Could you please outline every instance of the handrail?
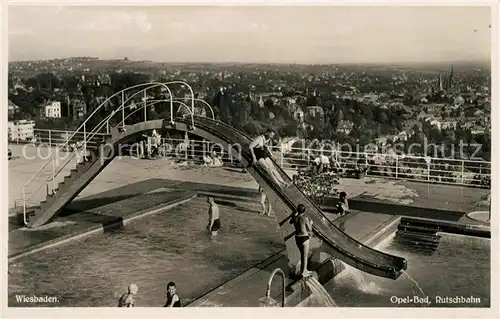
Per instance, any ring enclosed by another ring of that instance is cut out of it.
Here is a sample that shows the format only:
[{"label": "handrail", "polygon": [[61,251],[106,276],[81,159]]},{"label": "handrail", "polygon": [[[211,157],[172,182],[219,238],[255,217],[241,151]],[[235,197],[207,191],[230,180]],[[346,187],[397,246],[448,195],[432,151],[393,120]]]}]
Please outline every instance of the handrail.
[{"label": "handrail", "polygon": [[[88,140],[92,139],[97,133],[100,129],[104,127],[114,115],[118,114],[117,112],[126,107],[131,109],[131,105],[125,106],[125,103],[122,103],[120,107],[112,112],[96,126],[93,130],[89,135]],[[53,181],[56,176],[64,169],[69,162],[73,159],[74,155],[73,155],[68,159],[67,159],[58,167],[56,172],[52,174],[52,178],[48,178],[43,182],[40,185],[33,193],[33,195],[44,185],[48,182]],[[185,103],[171,99],[171,105],[173,105],[173,102],[179,103],[187,109],[190,114],[191,112],[188,107]],[[134,94],[128,98],[125,102],[131,99],[137,94],[142,93],[142,90]],[[23,199],[23,206],[31,197],[31,196],[27,199]],[[23,190],[23,198],[25,198],[25,193]],[[25,212],[25,208],[24,211],[24,218],[26,221]],[[76,155],[77,150],[72,153]],[[147,106],[147,105],[138,109],[139,110]],[[194,120],[193,114],[191,114],[192,119]],[[126,117],[128,118],[131,114]],[[137,111],[136,109],[133,113]],[[121,124],[124,125],[124,123]]]},{"label": "handrail", "polygon": [[[123,103],[119,108],[115,110],[98,124],[90,134],[88,138],[89,140],[93,138],[97,133],[104,125],[108,123],[110,119],[120,111],[123,107],[131,108],[131,105],[125,106],[125,103]],[[55,178],[66,166],[73,158],[75,156],[71,156],[70,158],[65,160],[65,162],[58,167],[56,172],[52,174],[52,178],[48,178],[43,182],[40,185],[33,193],[35,193],[47,182],[53,181]],[[172,106],[173,102],[179,103],[187,109],[190,114],[191,112],[188,107],[185,103],[171,99],[172,100],[156,100],[157,103],[163,101],[170,101]],[[125,119],[142,108],[147,107],[147,103],[146,105],[139,108],[133,112],[128,115]],[[134,94],[128,98],[125,102],[126,102],[132,98],[136,95],[143,92],[139,91]],[[121,123],[124,127],[124,119]],[[76,155],[77,150],[72,153]],[[153,104],[149,104],[150,107]],[[191,114],[193,121],[193,115]],[[28,200],[32,197],[30,197],[26,200]],[[117,125],[120,126],[120,124]]]},{"label": "handrail", "polygon": [[[182,84],[187,86],[191,92],[193,100],[192,104],[192,108],[194,111],[194,93],[190,85],[183,81],[172,81],[167,83],[153,82],[145,83],[129,87],[115,93],[109,97],[97,107],[71,136],[66,139],[66,142],[61,145],[63,147],[67,146],[69,142],[76,134],[81,133],[79,129],[83,128],[84,132],[84,150],[86,147],[86,143],[97,134],[101,134],[103,133],[98,133],[104,124],[108,124],[109,120],[120,110],[124,110],[126,101],[127,102],[136,95],[154,87],[162,86],[169,92],[171,103],[171,107],[173,110],[173,96],[168,84]],[[120,107],[115,110],[92,130],[88,139],[86,135],[85,125],[96,112],[113,98],[119,94],[122,94],[122,99]],[[25,206],[26,202],[30,200],[33,195],[39,191],[42,186],[48,182],[53,181],[55,177],[61,172],[74,157],[76,153],[76,151],[57,168],[57,172],[53,173],[51,178],[46,178],[34,192],[26,200],[26,188],[34,179],[40,175],[47,166],[49,162],[53,162],[56,157],[57,153],[51,157],[27,183],[22,187],[23,203],[23,214],[26,215],[26,211]],[[127,91],[141,87],[147,87],[135,93],[126,100],[123,99],[123,94]],[[173,116],[171,116],[171,120],[173,123]],[[192,115],[193,122],[194,124],[194,119]]]},{"label": "handrail", "polygon": [[[33,193],[25,201],[29,201],[33,195],[37,193],[41,188],[44,185],[48,182],[52,181],[66,166],[74,157],[76,154],[76,149],[72,154],[72,155],[65,159],[65,161],[60,165],[56,169],[57,173],[50,180],[50,177],[45,179]],[[118,111],[131,99],[136,95],[148,89],[155,87],[162,86],[162,83],[150,82],[152,83],[146,83],[150,86],[136,93],[131,96],[127,98],[127,100],[123,101],[118,109],[111,112],[111,117]],[[98,106],[94,111],[84,122],[80,127],[85,127],[86,122],[104,105],[112,98],[118,94],[130,89],[134,88],[139,86],[135,86],[123,90],[114,94],[105,101]],[[52,162],[52,160],[56,158],[57,151],[42,167],[24,186],[24,192],[27,186],[37,177],[38,177],[48,164]],[[66,141],[65,143],[60,146],[64,147],[67,146],[70,140],[77,134],[79,129],[76,130]],[[105,122],[103,119],[98,125]],[[102,125],[96,130],[99,131]],[[95,127],[91,133],[97,129]],[[91,139],[95,134],[88,138]],[[107,118],[110,118],[109,114]],[[86,144],[86,140],[83,142]]]},{"label": "handrail", "polygon": [[[108,98],[98,106],[74,132],[71,136],[67,138],[66,142],[61,145],[61,147],[63,147],[67,146],[70,140],[79,132],[98,110],[107,103],[113,98],[119,94],[128,90],[148,85],[157,84],[157,82],[148,82],[150,83],[146,83],[137,85],[127,88],[115,93]],[[51,161],[53,157],[57,157],[54,154],[39,170],[28,182],[24,184],[25,187],[29,185],[43,170]],[[125,103],[123,100],[121,104]]]},{"label": "handrail", "polygon": [[[190,115],[191,113],[191,109],[190,111],[189,106],[182,102],[178,101],[179,99],[180,98],[176,98],[171,101],[166,99],[158,100],[149,100],[147,104],[143,105],[139,108],[138,108],[126,116],[123,120],[123,121],[130,117],[132,115],[139,111],[143,110],[143,109],[161,102],[169,102],[167,101],[178,103],[185,107],[188,111]],[[212,115],[214,120],[215,120],[215,116],[212,109]],[[125,123],[121,122],[117,125],[125,125],[123,124]]]},{"label": "handrail", "polygon": [[[212,107],[211,106],[211,105],[204,100],[203,99],[195,98],[194,100],[198,102],[201,102],[205,104],[210,110],[212,114],[212,119],[216,120],[215,119],[215,114]],[[188,98],[174,98],[177,100],[186,100],[190,98]]]},{"label": "handrail", "polygon": [[[68,130],[52,129],[44,129],[36,128],[33,130],[43,132],[51,132],[62,133],[77,132],[75,131]],[[105,135],[104,133],[100,133],[100,134]]]},{"label": "handrail", "polygon": [[[189,84],[184,81],[177,80],[175,81],[171,81],[167,83],[172,84],[181,84],[187,86],[191,93],[191,106],[192,110],[191,110],[193,126],[194,128],[194,115],[195,109],[194,100],[195,100],[194,96],[194,92],[192,88]],[[172,124],[173,122],[173,118],[171,118]],[[173,109],[173,107],[171,104],[171,109]],[[172,98],[173,100],[173,97]],[[171,115],[172,117],[172,114]]]}]

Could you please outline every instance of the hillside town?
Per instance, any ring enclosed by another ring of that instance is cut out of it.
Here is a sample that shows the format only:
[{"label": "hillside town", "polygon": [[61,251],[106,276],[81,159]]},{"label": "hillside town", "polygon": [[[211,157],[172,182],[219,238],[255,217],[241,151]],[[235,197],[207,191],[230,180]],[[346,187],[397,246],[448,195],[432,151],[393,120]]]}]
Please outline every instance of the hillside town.
[{"label": "hillside town", "polygon": [[[327,139],[344,143],[374,144],[382,147],[399,142],[406,143],[426,140],[433,143],[457,144],[458,140],[471,144],[483,144],[480,157],[489,160],[491,110],[489,69],[471,65],[427,66],[418,67],[367,65],[240,65],[166,64],[147,61],[107,60],[81,57],[55,60],[13,62],[9,64],[9,140],[29,140],[35,138],[34,128],[75,129],[100,103],[108,103],[111,107],[121,101],[108,98],[121,89],[141,83],[181,80],[190,84],[196,96],[212,105],[218,118],[251,134],[259,134],[268,124],[278,128],[281,141],[290,144],[299,139]],[[152,109],[152,117],[166,117],[171,110],[157,103]],[[184,86],[172,86],[173,96],[189,98],[190,94]],[[145,99],[154,99],[156,93],[152,92]],[[141,104],[141,96],[131,102]],[[201,114],[206,115],[207,109],[200,109]]]}]

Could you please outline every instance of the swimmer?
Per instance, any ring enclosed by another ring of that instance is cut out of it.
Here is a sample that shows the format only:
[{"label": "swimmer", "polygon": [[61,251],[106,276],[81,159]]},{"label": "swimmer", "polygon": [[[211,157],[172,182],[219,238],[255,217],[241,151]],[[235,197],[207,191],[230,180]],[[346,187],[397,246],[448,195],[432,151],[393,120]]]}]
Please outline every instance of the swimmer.
[{"label": "swimmer", "polygon": [[167,300],[164,306],[162,307],[181,307],[181,304],[180,299],[176,292],[176,284],[173,282],[169,282],[167,286]]},{"label": "swimmer", "polygon": [[275,165],[269,156],[268,144],[270,140],[274,137],[274,131],[269,129],[264,135],[259,135],[251,142],[249,146],[253,161],[253,165],[259,164],[270,176],[274,183],[282,188],[288,187],[290,184],[285,181],[276,169]]},{"label": "swimmer", "polygon": [[301,259],[300,263],[301,267],[300,273],[303,277],[307,277],[312,275],[311,271],[307,270],[307,266],[310,243],[310,238],[309,236],[312,231],[312,226],[313,222],[305,215],[305,206],[302,204],[298,204],[296,211],[291,218],[290,223],[294,225],[295,231],[295,241],[300,253]]},{"label": "swimmer", "polygon": [[207,203],[209,203],[209,208],[208,213],[209,217],[208,222],[207,229],[211,234],[213,236],[217,236],[219,230],[221,226],[219,211],[219,207],[218,206],[215,202],[213,197],[208,195],[207,199]]},{"label": "swimmer", "polygon": [[346,193],[344,192],[340,192],[339,196],[339,200],[337,203],[337,210],[340,215],[340,216],[344,216],[345,214],[349,212],[349,208],[348,201],[346,197]]},{"label": "swimmer", "polygon": [[135,305],[134,295],[138,292],[138,286],[134,284],[130,284],[128,288],[128,293],[123,294],[120,298],[119,301],[118,307],[134,307]]},{"label": "swimmer", "polygon": [[267,208],[266,205],[265,205],[267,197],[263,189],[259,185],[260,199],[260,203],[262,207],[262,212],[258,215],[271,216],[272,210],[272,208],[269,200],[267,201],[268,203]]}]

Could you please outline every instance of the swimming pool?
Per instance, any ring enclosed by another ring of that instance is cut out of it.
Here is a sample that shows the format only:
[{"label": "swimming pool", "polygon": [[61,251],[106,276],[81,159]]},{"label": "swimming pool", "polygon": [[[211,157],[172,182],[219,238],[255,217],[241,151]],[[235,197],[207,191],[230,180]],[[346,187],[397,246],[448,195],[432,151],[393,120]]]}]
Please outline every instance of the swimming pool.
[{"label": "swimming pool", "polygon": [[[406,258],[408,262],[407,272],[414,282],[404,274],[396,280],[386,279],[370,275],[349,267],[326,285],[326,289],[340,307],[490,307],[490,261],[491,257],[490,240],[481,238],[443,234],[442,238],[436,251],[431,255],[417,249],[408,250],[402,248],[394,237],[387,239],[377,249],[392,254]],[[431,304],[426,303],[425,296]],[[418,289],[417,284],[423,292]]]},{"label": "swimming pool", "polygon": [[[273,219],[257,215],[259,206],[255,204],[243,203],[220,205],[222,228],[215,240],[211,240],[205,232],[208,205],[204,198],[196,198],[188,203],[160,214],[149,216],[126,225],[125,229],[109,234],[97,235],[40,252],[20,259],[9,265],[8,302],[10,307],[38,306],[115,307],[120,295],[124,293],[130,283],[138,284],[139,290],[136,299],[137,306],[164,306],[166,286],[169,281],[175,281],[183,305],[236,276],[284,248],[283,239]],[[16,295],[34,295],[41,296],[53,296],[59,299],[58,304],[50,303],[32,304],[16,302]]]}]

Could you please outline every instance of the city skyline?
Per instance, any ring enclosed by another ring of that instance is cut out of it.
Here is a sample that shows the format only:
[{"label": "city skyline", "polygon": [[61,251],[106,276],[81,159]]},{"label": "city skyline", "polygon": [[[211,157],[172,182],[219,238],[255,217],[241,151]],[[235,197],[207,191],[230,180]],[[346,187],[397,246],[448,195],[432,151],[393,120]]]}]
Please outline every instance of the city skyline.
[{"label": "city skyline", "polygon": [[380,6],[376,7],[358,6],[263,7],[171,6],[122,6],[118,7],[90,6],[82,7],[10,6],[8,11],[9,61],[26,60],[40,60],[78,56],[88,56],[110,59],[150,60],[160,62],[188,63],[201,62],[214,63],[229,62],[252,63],[295,63],[300,64],[417,62],[490,61],[491,24],[490,7],[412,7]]}]

